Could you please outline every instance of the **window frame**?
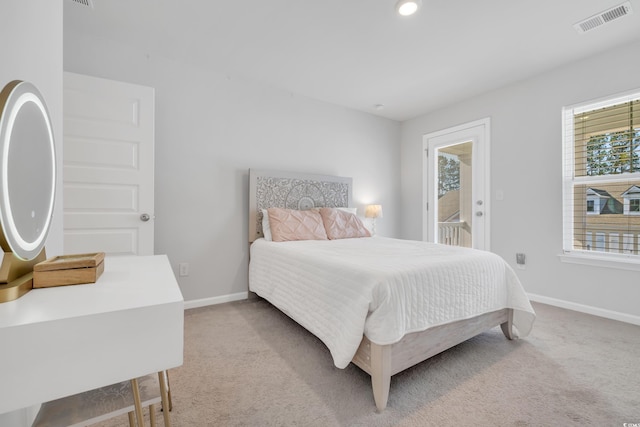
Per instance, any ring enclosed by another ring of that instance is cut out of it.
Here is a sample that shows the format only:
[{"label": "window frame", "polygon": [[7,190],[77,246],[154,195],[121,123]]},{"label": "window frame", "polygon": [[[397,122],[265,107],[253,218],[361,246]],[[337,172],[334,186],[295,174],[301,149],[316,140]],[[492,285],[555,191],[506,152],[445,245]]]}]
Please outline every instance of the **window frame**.
[{"label": "window frame", "polygon": [[[634,254],[625,253],[620,245],[623,239],[618,236],[618,252],[604,252],[599,249],[597,232],[592,234],[592,245],[590,250],[574,248],[574,188],[579,185],[593,186],[599,183],[611,183],[627,181],[640,180],[640,172],[626,173],[618,175],[575,176],[575,128],[574,118],[577,114],[608,107],[640,99],[640,88],[631,91],[594,100],[577,103],[562,108],[562,165],[563,231],[563,250],[560,256],[561,261],[566,262],[640,271],[640,253]],[[640,234],[637,234],[638,248],[640,252]],[[586,215],[593,215],[597,213],[586,211]],[[599,203],[594,203],[594,209],[596,211]]]},{"label": "window frame", "polygon": [[632,216],[636,215],[640,215],[640,196],[634,196],[632,197],[625,197],[624,204],[624,215],[628,215]]}]

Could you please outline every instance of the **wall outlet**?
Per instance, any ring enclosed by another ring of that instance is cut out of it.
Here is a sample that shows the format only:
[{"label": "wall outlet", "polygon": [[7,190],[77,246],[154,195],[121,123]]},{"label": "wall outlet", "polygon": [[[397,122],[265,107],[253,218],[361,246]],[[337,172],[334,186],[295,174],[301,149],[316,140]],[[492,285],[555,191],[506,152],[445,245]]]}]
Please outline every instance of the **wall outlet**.
[{"label": "wall outlet", "polygon": [[189,264],[187,263],[180,263],[179,266],[179,276],[184,277],[189,275]]},{"label": "wall outlet", "polygon": [[523,253],[516,253],[516,261],[517,267],[521,269],[525,269],[526,267],[526,255]]}]

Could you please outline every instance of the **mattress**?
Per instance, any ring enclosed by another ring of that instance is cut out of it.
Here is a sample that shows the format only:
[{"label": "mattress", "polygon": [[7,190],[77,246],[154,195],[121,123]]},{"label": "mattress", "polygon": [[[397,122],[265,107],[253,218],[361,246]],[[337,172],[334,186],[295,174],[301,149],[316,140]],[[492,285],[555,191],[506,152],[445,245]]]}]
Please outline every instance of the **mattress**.
[{"label": "mattress", "polygon": [[506,308],[514,309],[514,327],[521,338],[530,332],[535,318],[535,313],[515,272],[501,257],[490,252],[431,243],[378,237],[334,240],[312,240],[285,242],[275,242],[258,239],[250,246],[249,289],[271,303],[319,338],[328,347],[336,367],[344,368],[350,363],[364,335],[374,343],[383,345],[397,343],[406,334],[425,330],[431,327]]}]

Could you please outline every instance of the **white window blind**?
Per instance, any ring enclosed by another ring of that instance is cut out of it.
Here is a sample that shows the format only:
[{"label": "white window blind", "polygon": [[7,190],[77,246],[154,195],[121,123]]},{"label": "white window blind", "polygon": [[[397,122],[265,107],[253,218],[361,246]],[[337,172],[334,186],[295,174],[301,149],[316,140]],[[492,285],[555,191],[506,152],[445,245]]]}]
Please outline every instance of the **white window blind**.
[{"label": "white window blind", "polygon": [[640,203],[640,90],[632,93],[601,100],[565,107],[563,112],[563,247],[565,254],[588,256],[597,250],[598,255],[640,264],[640,215],[636,212]]}]

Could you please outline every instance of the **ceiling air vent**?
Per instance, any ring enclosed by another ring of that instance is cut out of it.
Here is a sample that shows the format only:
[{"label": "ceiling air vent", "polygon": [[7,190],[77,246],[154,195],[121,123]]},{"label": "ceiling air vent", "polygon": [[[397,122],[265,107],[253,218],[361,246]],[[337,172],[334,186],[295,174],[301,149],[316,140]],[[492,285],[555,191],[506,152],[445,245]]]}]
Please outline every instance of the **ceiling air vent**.
[{"label": "ceiling air vent", "polygon": [[91,8],[93,8],[93,0],[69,0],[73,3],[75,3],[79,5]]},{"label": "ceiling air vent", "polygon": [[574,28],[580,33],[586,32],[596,28],[602,25],[632,13],[631,5],[629,1],[607,10],[574,24]]}]

